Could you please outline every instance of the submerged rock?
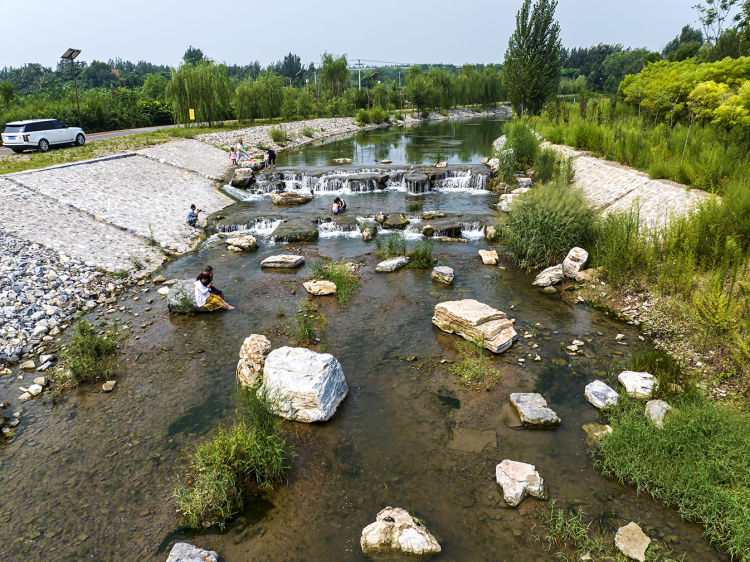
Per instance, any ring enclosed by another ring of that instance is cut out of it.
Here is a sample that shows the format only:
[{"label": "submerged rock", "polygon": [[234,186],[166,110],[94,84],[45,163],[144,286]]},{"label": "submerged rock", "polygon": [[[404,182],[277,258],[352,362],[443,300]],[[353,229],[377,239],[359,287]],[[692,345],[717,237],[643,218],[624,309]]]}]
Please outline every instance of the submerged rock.
[{"label": "submerged rock", "polygon": [[565,277],[574,279],[581,270],[589,258],[589,254],[584,249],[577,247],[573,247],[569,252],[562,264],[563,273]]},{"label": "submerged rock", "polygon": [[393,258],[379,263],[376,267],[376,272],[391,272],[406,266],[409,262],[411,258],[404,256],[403,257]]},{"label": "submerged rock", "polygon": [[218,554],[213,551],[204,550],[187,543],[176,543],[170,552],[166,562],[219,562]]},{"label": "submerged rock", "polygon": [[584,394],[587,400],[596,408],[602,410],[607,410],[616,405],[620,395],[603,382],[598,380],[586,385]]},{"label": "submerged rock", "polygon": [[561,424],[561,420],[553,410],[547,407],[547,403],[540,393],[512,393],[510,396],[510,403],[518,414],[523,425],[529,427],[556,427]]},{"label": "submerged rock", "polygon": [[655,377],[648,373],[643,372],[623,371],[618,377],[619,382],[625,388],[629,395],[639,398],[649,399],[658,385]]},{"label": "submerged rock", "polygon": [[668,412],[673,409],[668,403],[662,400],[651,400],[646,403],[645,412],[648,418],[659,428],[663,427],[664,419]]},{"label": "submerged rock", "polygon": [[277,226],[271,234],[271,238],[277,242],[285,242],[292,243],[317,241],[319,234],[317,225],[310,221],[305,219],[297,219],[283,222]]},{"label": "submerged rock", "polygon": [[268,393],[277,414],[287,419],[308,423],[327,420],[331,418],[339,405],[347,395],[348,387],[341,366],[336,358],[329,354],[321,354],[302,348],[282,347],[271,352],[266,359],[263,371],[263,387]]},{"label": "submerged rock", "polygon": [[102,385],[102,389],[104,393],[110,392],[114,389],[117,383],[117,381],[107,381]]},{"label": "submerged rock", "polygon": [[260,262],[261,267],[272,268],[294,268],[305,263],[305,259],[304,256],[296,255],[278,255],[276,256],[272,256],[264,259]]},{"label": "submerged rock", "polygon": [[360,542],[363,553],[367,555],[408,555],[420,559],[427,559],[441,552],[441,546],[420,520],[412,517],[406,510],[388,506],[377,514],[376,521],[363,529]]},{"label": "submerged rock", "polygon": [[223,242],[230,247],[234,247],[241,251],[250,251],[258,249],[256,238],[254,236],[247,234],[242,234],[239,232],[234,232]]},{"label": "submerged rock", "polygon": [[478,253],[482,260],[485,265],[498,265],[499,258],[496,250],[479,250]]},{"label": "submerged rock", "polygon": [[236,371],[237,378],[242,385],[253,387],[258,386],[262,381],[264,365],[267,357],[271,350],[271,343],[265,336],[257,334],[252,334],[245,339],[239,353],[239,360]]},{"label": "submerged rock", "polygon": [[409,223],[409,221],[405,218],[403,214],[391,213],[382,221],[383,229],[389,229],[404,230]]},{"label": "submerged rock", "polygon": [[600,442],[603,437],[607,435],[612,433],[612,427],[609,425],[604,425],[596,423],[589,424],[585,424],[581,427],[587,434],[588,438],[596,442]]},{"label": "submerged rock", "polygon": [[443,331],[456,334],[470,341],[484,342],[484,347],[495,353],[500,353],[508,349],[518,337],[511,322],[507,319],[505,313],[472,299],[467,299],[459,301],[450,301],[436,304],[432,323]]},{"label": "submerged rock", "polygon": [[452,268],[444,266],[437,266],[433,268],[431,275],[431,279],[440,282],[447,284],[452,284],[454,281],[454,271]]},{"label": "submerged rock", "polygon": [[496,466],[496,481],[502,487],[504,499],[506,503],[509,507],[517,507],[527,495],[542,500],[546,499],[546,493],[544,481],[540,476],[534,465],[506,459]]},{"label": "submerged rock", "polygon": [[539,273],[532,284],[533,286],[547,287],[559,283],[563,278],[563,269],[562,265],[556,265],[548,268]]},{"label": "submerged rock", "polygon": [[627,525],[619,528],[615,537],[615,545],[626,556],[640,562],[645,562],[645,554],[651,542],[650,538],[644,534],[640,527],[635,522],[631,522]]},{"label": "submerged rock", "polygon": [[317,280],[315,281],[310,281],[303,283],[303,286],[308,293],[315,296],[332,295],[336,293],[337,288],[334,282],[322,280]]},{"label": "submerged rock", "polygon": [[362,229],[361,234],[362,239],[364,242],[368,242],[372,241],[373,237],[373,231],[368,227],[366,227]]},{"label": "submerged rock", "polygon": [[309,203],[314,198],[310,195],[302,194],[292,191],[275,191],[271,193],[271,199],[274,205],[297,205]]}]

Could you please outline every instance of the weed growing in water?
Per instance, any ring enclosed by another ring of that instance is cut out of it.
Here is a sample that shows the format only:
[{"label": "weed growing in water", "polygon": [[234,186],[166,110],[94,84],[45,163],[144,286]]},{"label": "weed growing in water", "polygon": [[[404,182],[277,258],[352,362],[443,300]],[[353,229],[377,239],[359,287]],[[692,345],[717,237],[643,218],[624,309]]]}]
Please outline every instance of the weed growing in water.
[{"label": "weed growing in water", "polygon": [[459,358],[458,362],[454,363],[449,366],[449,371],[458,376],[463,384],[467,386],[479,386],[484,383],[487,388],[491,388],[497,383],[502,382],[502,374],[498,371],[490,366],[490,359],[485,353],[484,347],[481,341],[458,340],[456,344],[457,353]]},{"label": "weed growing in water", "polygon": [[423,203],[415,202],[414,203],[410,203],[407,208],[408,213],[409,212],[414,213],[422,212],[423,208]]},{"label": "weed growing in water", "polygon": [[284,317],[285,315],[285,309],[284,305],[279,305],[278,309],[277,310],[277,317]]},{"label": "weed growing in water", "polygon": [[315,343],[316,339],[316,330],[320,331],[320,340],[325,339],[325,331],[327,324],[327,320],[324,314],[318,311],[317,305],[315,303],[302,299],[298,302],[295,314],[297,323],[294,329],[293,338],[294,336],[298,345],[302,345]]},{"label": "weed growing in water", "polygon": [[357,276],[347,270],[347,265],[344,261],[334,262],[328,259],[322,259],[316,261],[311,265],[312,275],[311,279],[315,279],[324,280],[332,282],[336,285],[336,294],[341,308],[345,308],[348,304],[350,297],[360,287],[360,282]]},{"label": "weed growing in water", "polygon": [[153,247],[158,246],[158,243],[155,238],[153,232],[152,226],[150,221],[148,225],[149,229],[149,235],[146,239],[146,244],[149,246]]},{"label": "weed growing in water", "polygon": [[387,259],[407,255],[406,240],[402,232],[398,232],[389,235],[376,238],[376,254],[379,259]]},{"label": "weed growing in water", "polygon": [[435,265],[435,260],[432,255],[433,246],[433,242],[429,240],[419,241],[413,246],[409,252],[410,261],[407,267],[414,269],[420,269],[431,268]]},{"label": "weed growing in water", "polygon": [[100,334],[87,320],[81,320],[75,325],[72,339],[70,344],[63,355],[63,362],[65,366],[65,370],[61,377],[61,382],[65,384],[71,382],[75,384],[93,380],[100,377],[108,377],[113,373],[112,366],[117,346],[117,333],[112,330],[106,330]]}]

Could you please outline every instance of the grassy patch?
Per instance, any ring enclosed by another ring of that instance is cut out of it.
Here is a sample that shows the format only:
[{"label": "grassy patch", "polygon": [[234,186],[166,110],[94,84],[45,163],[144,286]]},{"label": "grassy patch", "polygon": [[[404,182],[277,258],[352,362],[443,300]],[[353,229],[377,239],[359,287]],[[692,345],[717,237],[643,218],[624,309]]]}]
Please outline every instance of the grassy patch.
[{"label": "grassy patch", "polygon": [[397,232],[387,236],[383,236],[376,238],[376,254],[379,259],[389,259],[404,256],[408,256],[410,260],[408,267],[414,269],[430,268],[434,266],[435,260],[432,255],[434,244],[429,240],[424,240],[416,242],[411,248],[407,247],[405,236],[402,232]]},{"label": "grassy patch", "polygon": [[490,366],[490,358],[485,352],[482,342],[476,342],[465,340],[459,340],[455,343],[458,356],[458,361],[448,367],[448,370],[457,376],[464,385],[471,387],[481,386],[483,383],[487,388],[491,388],[496,384],[502,381],[502,374],[498,371]]},{"label": "grassy patch", "polygon": [[413,213],[417,213],[422,212],[423,208],[423,203],[416,202],[414,203],[410,203],[407,207],[407,211]]},{"label": "grassy patch", "polygon": [[314,128],[308,126],[304,126],[301,131],[303,135],[309,138],[313,138],[316,131]]},{"label": "grassy patch", "polygon": [[71,341],[61,358],[65,368],[63,372],[57,379],[64,385],[76,384],[94,380],[102,377],[106,378],[112,375],[114,359],[117,346],[117,333],[109,329],[100,334],[87,320],[81,320],[75,325]]},{"label": "grassy patch", "polygon": [[271,128],[268,132],[269,137],[277,144],[286,142],[288,135],[286,128],[280,126],[276,126]]},{"label": "grassy patch", "polygon": [[410,261],[407,267],[413,269],[422,269],[431,268],[435,265],[435,260],[432,254],[434,245],[432,241],[428,240],[424,240],[416,242],[409,252]]},{"label": "grassy patch", "polygon": [[333,282],[336,286],[336,295],[341,308],[345,308],[348,304],[351,296],[360,287],[360,282],[357,276],[347,270],[347,264],[343,261],[335,262],[328,259],[322,259],[315,262],[311,265],[312,274],[311,279],[322,280]]},{"label": "grassy patch", "polygon": [[286,474],[292,464],[295,455],[292,447],[281,428],[281,420],[272,413],[272,399],[263,391],[255,391],[243,387],[238,390],[238,399],[243,407],[233,426],[227,429],[220,426],[212,435],[211,439],[199,445],[191,456],[190,465],[185,476],[186,484],[178,484],[174,493],[178,510],[185,526],[199,528],[205,523],[217,524],[222,529],[226,520],[242,508],[242,492],[245,485],[252,484],[265,488],[271,488],[275,485],[286,481]]},{"label": "grassy patch", "polygon": [[[632,366],[649,369],[665,386],[659,391],[675,409],[666,416],[663,429],[657,428],[645,415],[644,402],[622,395],[615,410],[606,415],[614,431],[597,446],[600,458],[597,462],[606,476],[636,486],[639,492],[648,492],[658,500],[675,507],[683,518],[702,523],[710,540],[719,544],[738,561],[746,562],[750,560],[750,486],[750,418],[732,407],[713,402],[694,390],[688,381],[680,380],[679,366],[658,355],[636,357]],[[667,381],[680,381],[685,389],[682,393]]]},{"label": "grassy patch", "polygon": [[292,335],[296,341],[297,345],[308,345],[316,342],[317,333],[321,340],[325,339],[325,333],[327,324],[327,320],[324,314],[318,311],[318,307],[315,303],[301,299],[297,304],[295,314],[296,324],[292,330]]}]

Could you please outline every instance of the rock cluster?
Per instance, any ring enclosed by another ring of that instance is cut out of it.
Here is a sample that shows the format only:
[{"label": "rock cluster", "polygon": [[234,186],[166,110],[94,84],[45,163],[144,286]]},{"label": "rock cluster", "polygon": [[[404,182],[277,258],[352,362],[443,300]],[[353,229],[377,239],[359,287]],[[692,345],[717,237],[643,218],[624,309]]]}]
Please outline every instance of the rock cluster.
[{"label": "rock cluster", "polygon": [[449,301],[441,303],[435,306],[433,324],[443,331],[456,334],[471,341],[483,342],[484,347],[495,353],[500,353],[508,349],[518,336],[511,323],[506,317],[505,313],[472,299],[467,299],[459,301]]},{"label": "rock cluster", "polygon": [[239,353],[239,360],[236,371],[237,380],[244,386],[255,387],[259,385],[262,381],[264,365],[267,357],[271,350],[271,343],[265,336],[257,334],[252,334],[244,340]]},{"label": "rock cluster", "polygon": [[363,553],[367,555],[392,555],[405,555],[421,559],[427,559],[441,552],[441,546],[419,519],[413,518],[406,510],[388,506],[377,514],[376,521],[363,529],[360,542]]},{"label": "rock cluster", "polygon": [[534,286],[547,287],[558,283],[565,278],[577,279],[578,276],[588,259],[588,253],[581,248],[576,247],[571,249],[562,264],[547,268],[538,274],[533,284]]}]

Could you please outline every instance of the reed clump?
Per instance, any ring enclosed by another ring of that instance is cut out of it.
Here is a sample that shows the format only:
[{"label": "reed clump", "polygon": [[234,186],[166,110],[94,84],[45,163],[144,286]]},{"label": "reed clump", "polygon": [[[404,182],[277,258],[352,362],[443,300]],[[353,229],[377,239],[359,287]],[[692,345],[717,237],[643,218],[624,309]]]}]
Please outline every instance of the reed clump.
[{"label": "reed clump", "polygon": [[342,309],[347,307],[351,297],[360,286],[360,280],[349,268],[347,263],[343,260],[339,261],[333,261],[327,258],[323,258],[318,260],[311,265],[312,276],[309,279],[330,281],[336,285],[336,294],[339,304]]}]

